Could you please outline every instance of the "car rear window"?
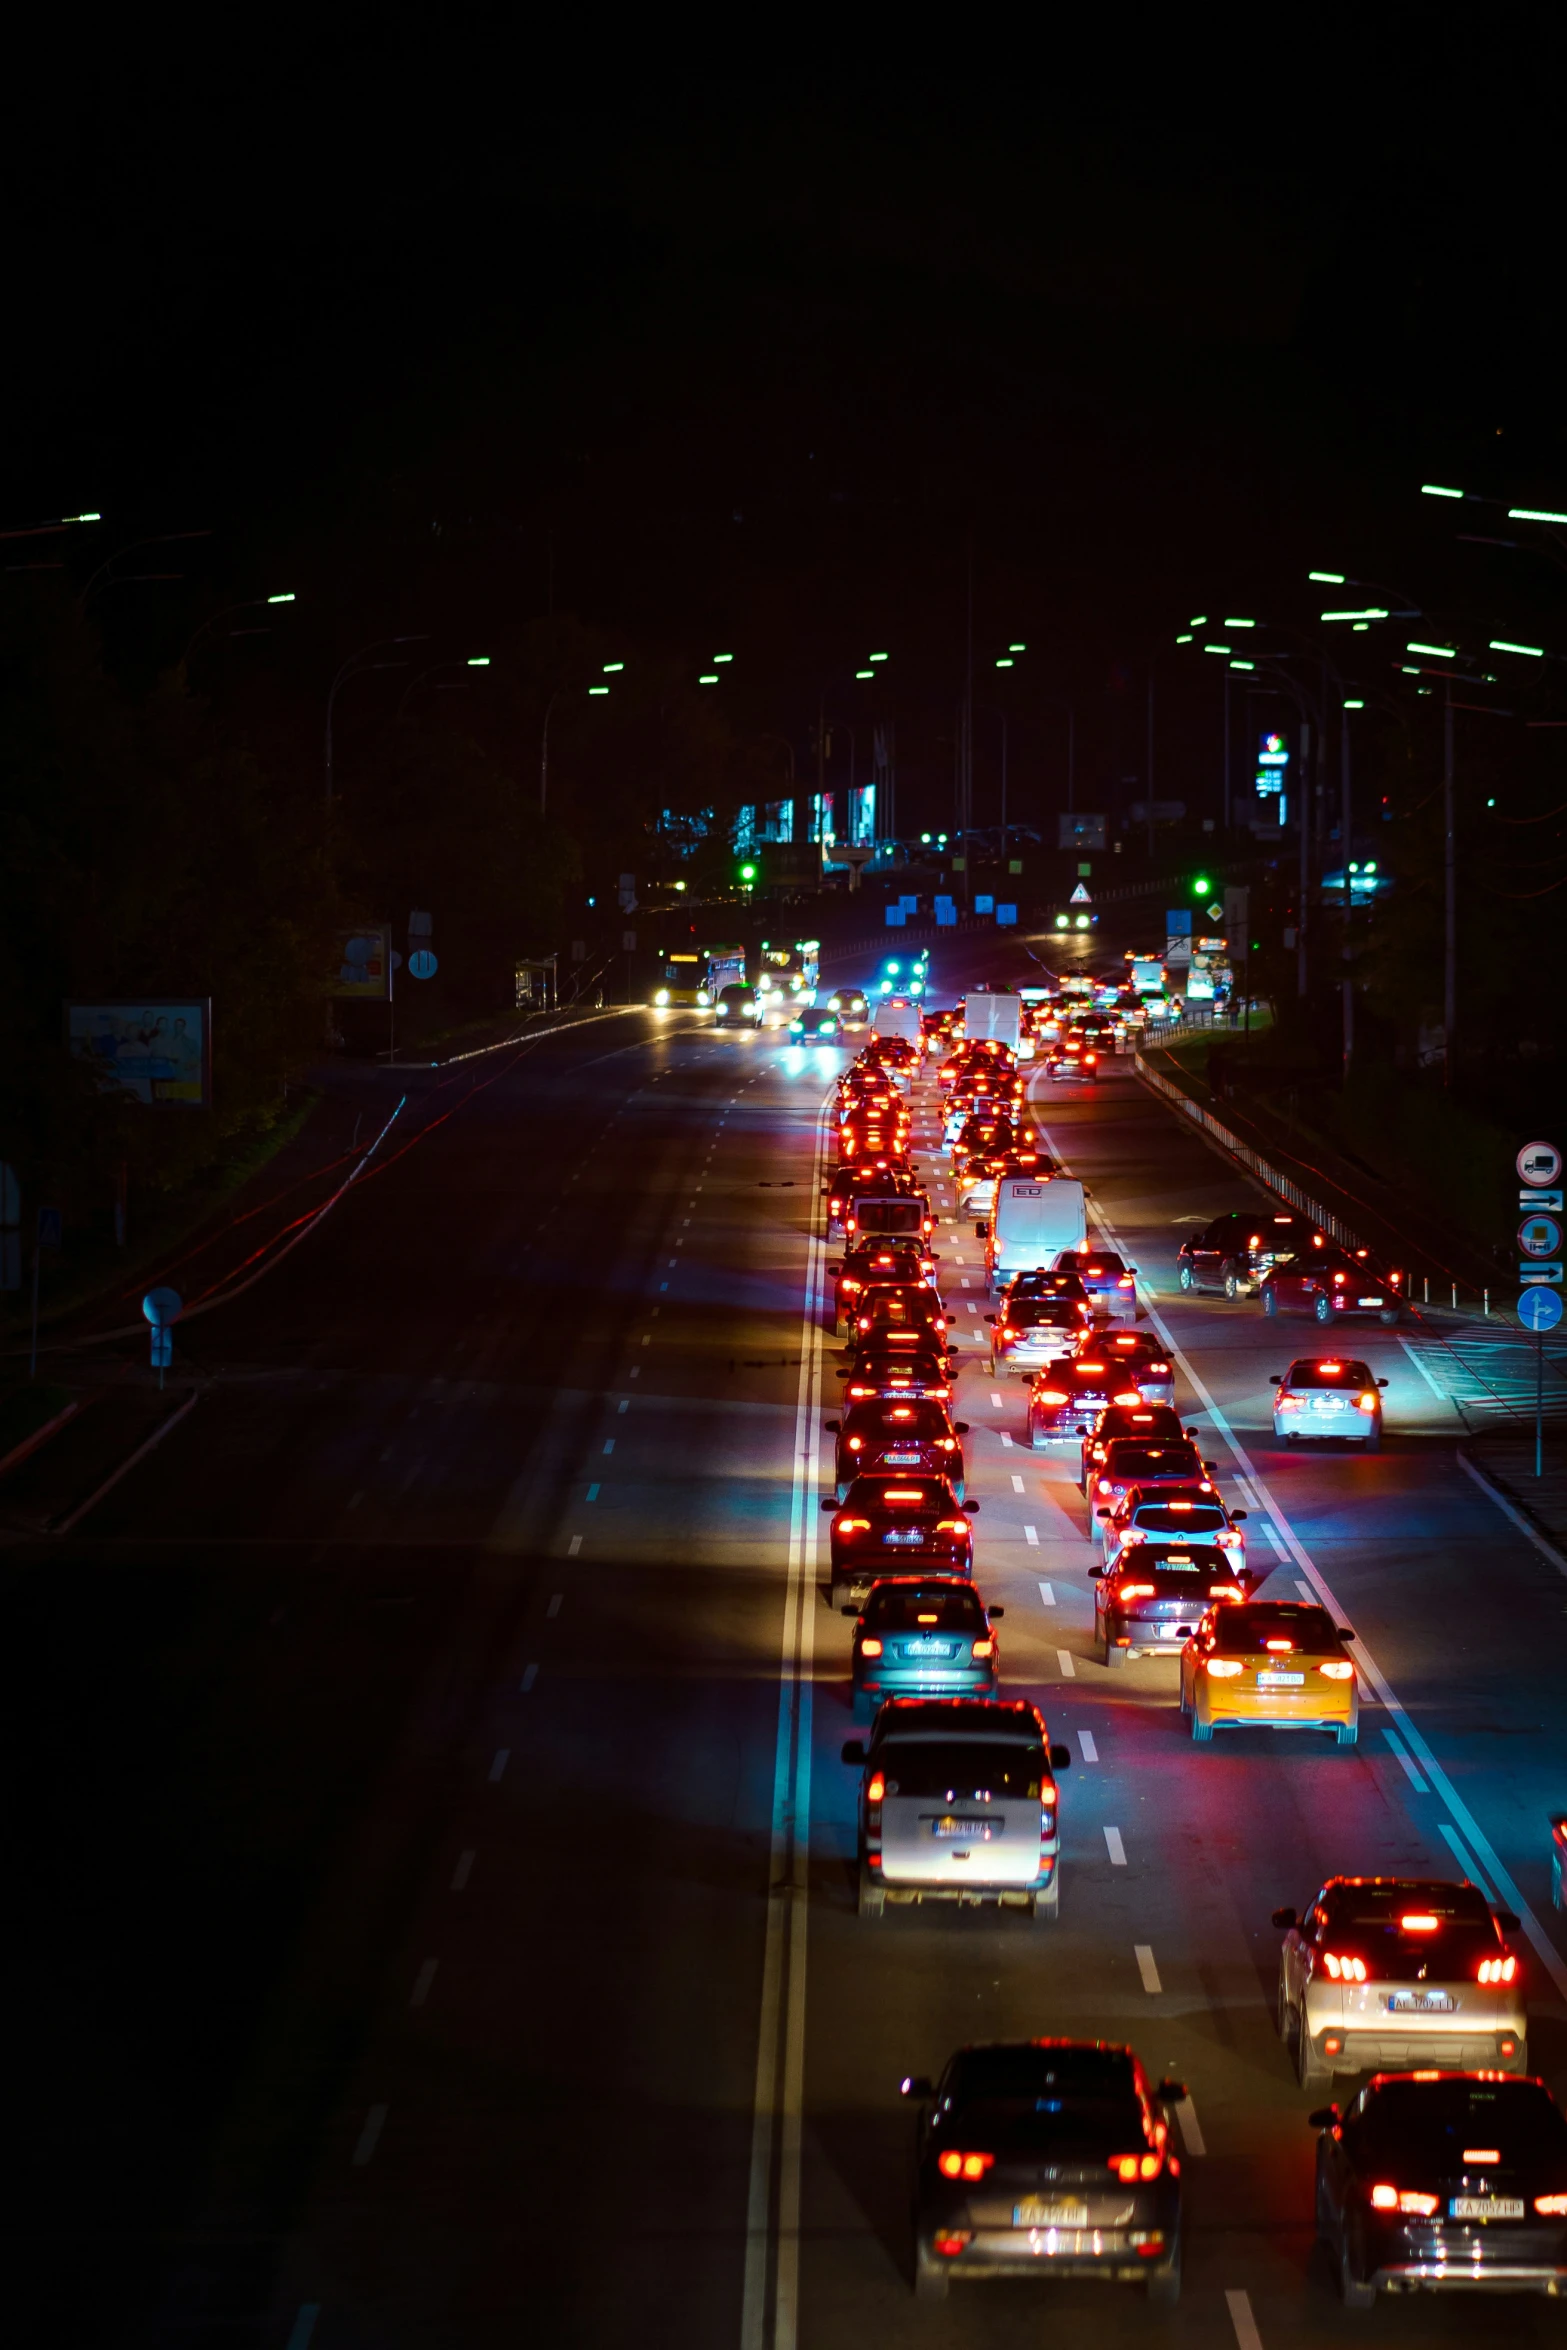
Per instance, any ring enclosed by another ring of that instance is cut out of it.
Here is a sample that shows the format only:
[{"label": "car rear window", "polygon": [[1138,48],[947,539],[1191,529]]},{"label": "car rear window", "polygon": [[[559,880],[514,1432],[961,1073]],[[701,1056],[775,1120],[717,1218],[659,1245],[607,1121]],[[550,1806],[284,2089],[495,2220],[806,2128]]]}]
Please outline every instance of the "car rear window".
[{"label": "car rear window", "polygon": [[1233,1568],[1227,1553],[1212,1545],[1164,1546],[1137,1545],[1117,1561],[1117,1574],[1142,1578],[1148,1574],[1168,1578],[1182,1589],[1203,1587],[1204,1593],[1210,1579],[1233,1583]]},{"label": "car rear window", "polygon": [[1118,1276],[1125,1271],[1124,1261],[1116,1254],[1098,1253],[1091,1256],[1080,1252],[1065,1252],[1057,1259],[1057,1269],[1076,1272],[1080,1277],[1097,1278]]},{"label": "car rear window", "polygon": [[879,1753],[888,1795],[943,1802],[1008,1798],[1037,1799],[1048,1770],[1044,1751],[1035,1745],[934,1741],[889,1742]]},{"label": "car rear window", "polygon": [[1219,1531],[1226,1525],[1226,1514],[1218,1504],[1190,1503],[1142,1503],[1133,1511],[1131,1523],[1137,1528],[1150,1533],[1192,1536]]},{"label": "car rear window", "polygon": [[896,1404],[886,1400],[852,1407],[845,1433],[894,1439],[901,1437],[923,1441],[944,1436],[950,1432],[945,1412],[939,1404],[926,1401]]},{"label": "car rear window", "polygon": [[[1111,1406],[1100,1432],[1107,1440],[1126,1439],[1136,1442],[1166,1445],[1182,1442],[1184,1433],[1179,1416],[1171,1406],[1163,1403]],[[1122,1373],[1118,1364],[1115,1370],[1124,1383],[1131,1375]],[[1099,1361],[1096,1354],[1089,1361]]]},{"label": "car rear window", "polygon": [[866,1198],[857,1207],[857,1217],[861,1228],[867,1231],[917,1235],[921,1230],[923,1209],[919,1200],[895,1200]]},{"label": "car rear window", "polygon": [[863,1614],[867,1627],[874,1630],[918,1631],[928,1629],[975,1631],[983,1629],[984,1615],[980,1603],[969,1585],[881,1586],[870,1593]]},{"label": "car rear window", "polygon": [[1497,2149],[1503,2167],[1567,2162],[1567,2123],[1547,2089],[1538,2081],[1477,2081],[1460,2078],[1425,2081],[1393,2078],[1370,2092],[1353,2128],[1357,2158],[1405,2166],[1415,2175],[1445,2175],[1475,2167],[1464,2159],[1467,2148]]},{"label": "car rear window", "polygon": [[1311,1653],[1336,1650],[1340,1646],[1333,1618],[1323,1608],[1305,1603],[1268,1602],[1223,1606],[1218,1612],[1215,1629],[1219,1645],[1227,1654],[1265,1654],[1271,1641],[1289,1640],[1296,1650]]},{"label": "car rear window", "polygon": [[1007,1308],[1005,1318],[1013,1328],[1045,1327],[1078,1330],[1083,1326],[1072,1301],[1053,1299],[1020,1299]]},{"label": "car rear window", "polygon": [[1294,1391],[1358,1389],[1374,1384],[1368,1366],[1361,1362],[1334,1358],[1314,1361],[1298,1361],[1290,1366],[1284,1385]]},{"label": "car rear window", "polygon": [[1031,2154],[1096,2162],[1146,2144],[1146,2121],[1129,2056],[1117,2050],[1067,2049],[970,2050],[959,2060],[949,2116],[943,2116],[943,2136],[959,2132],[1005,2157]]},{"label": "car rear window", "polygon": [[1201,1475],[1201,1464],[1191,1443],[1151,1445],[1123,1439],[1111,1443],[1107,1450],[1106,1471],[1115,1477],[1135,1481],[1161,1477],[1193,1478]]},{"label": "car rear window", "polygon": [[951,1496],[943,1481],[926,1476],[860,1478],[853,1481],[844,1508],[848,1510],[875,1508],[898,1514],[952,1508]]}]

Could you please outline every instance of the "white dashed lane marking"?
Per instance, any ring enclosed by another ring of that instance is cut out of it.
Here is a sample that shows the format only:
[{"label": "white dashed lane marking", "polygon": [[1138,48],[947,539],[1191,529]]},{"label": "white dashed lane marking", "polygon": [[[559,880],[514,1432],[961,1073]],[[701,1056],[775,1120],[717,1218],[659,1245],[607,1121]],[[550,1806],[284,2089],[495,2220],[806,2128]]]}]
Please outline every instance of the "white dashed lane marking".
[{"label": "white dashed lane marking", "polygon": [[1117,1866],[1126,1866],[1126,1855],[1121,1832],[1118,1827],[1106,1825],[1103,1831],[1111,1864]]}]

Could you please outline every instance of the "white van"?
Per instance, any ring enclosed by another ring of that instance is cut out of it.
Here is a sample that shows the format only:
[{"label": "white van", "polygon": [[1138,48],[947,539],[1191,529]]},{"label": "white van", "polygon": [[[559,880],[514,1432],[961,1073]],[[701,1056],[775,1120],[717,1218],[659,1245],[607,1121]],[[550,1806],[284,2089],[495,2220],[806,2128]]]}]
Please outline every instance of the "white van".
[{"label": "white van", "polygon": [[1087,1242],[1085,1192],[1081,1181],[1066,1176],[1029,1177],[1004,1175],[997,1183],[995,1204],[986,1241],[987,1289],[1018,1271],[1052,1266],[1061,1250],[1084,1250]]},{"label": "white van", "polygon": [[964,999],[962,1010],[967,1040],[989,1039],[1003,1042],[1017,1058],[1032,1057],[1022,1053],[1021,1015],[1022,1005],[1018,995],[986,993],[971,994]]},{"label": "white van", "polygon": [[885,1038],[899,1037],[911,1043],[918,1052],[921,1046],[920,1005],[901,998],[872,1000],[872,1029],[877,1036]]}]

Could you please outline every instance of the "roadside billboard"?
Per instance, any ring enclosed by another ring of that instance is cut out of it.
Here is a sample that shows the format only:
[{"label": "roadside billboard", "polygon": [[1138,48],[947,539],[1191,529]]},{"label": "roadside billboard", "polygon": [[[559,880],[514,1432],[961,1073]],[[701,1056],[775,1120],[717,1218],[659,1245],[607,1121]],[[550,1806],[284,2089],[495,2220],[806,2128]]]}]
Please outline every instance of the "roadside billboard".
[{"label": "roadside billboard", "polygon": [[340,932],[336,974],[327,991],[335,999],[385,1001],[390,996],[391,934],[387,926],[359,926]]},{"label": "roadside billboard", "polygon": [[124,1090],[142,1102],[209,1106],[211,1098],[211,999],[153,999],[139,998],[65,1004],[66,1046],[73,1055],[89,1062],[102,1084]]}]

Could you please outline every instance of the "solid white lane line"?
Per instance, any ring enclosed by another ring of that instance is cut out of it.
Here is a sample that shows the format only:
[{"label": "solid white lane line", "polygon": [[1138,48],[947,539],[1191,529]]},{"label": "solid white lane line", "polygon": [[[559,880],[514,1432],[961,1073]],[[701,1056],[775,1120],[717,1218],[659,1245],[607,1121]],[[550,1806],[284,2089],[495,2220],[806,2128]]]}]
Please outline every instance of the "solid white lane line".
[{"label": "solid white lane line", "polygon": [[410,2008],[420,2008],[425,2004],[437,1971],[438,1961],[432,1958],[422,1963],[416,1976],[409,2002]]},{"label": "solid white lane line", "polygon": [[1390,1727],[1384,1727],[1383,1736],[1417,1793],[1426,1794],[1430,1792],[1429,1785]]},{"label": "solid white lane line", "polygon": [[1401,1335],[1398,1342],[1437,1401],[1450,1406],[1456,1415],[1457,1407],[1454,1398],[1444,1394],[1421,1357]]},{"label": "solid white lane line", "polygon": [[377,2104],[370,2107],[353,2152],[352,2161],[355,2167],[365,2167],[372,2159],[389,2111],[387,2104]]},{"label": "solid white lane line", "polygon": [[1011,1479],[1012,1488],[1015,1493],[1022,1494],[1025,1489],[1023,1476],[1013,1473]]},{"label": "solid white lane line", "polygon": [[466,1889],[476,1856],[475,1850],[470,1849],[462,1852],[457,1861],[450,1884],[451,1891],[461,1891]]},{"label": "solid white lane line", "polygon": [[1225,2298],[1236,2339],[1237,2350],[1263,2350],[1262,2339],[1253,2314],[1248,2293],[1244,2290],[1231,2289],[1226,2291]]},{"label": "solid white lane line", "polygon": [[1026,1542],[1030,1547],[1038,1547],[1039,1539],[1037,1527],[1026,1523],[1023,1529]]},{"label": "solid white lane line", "polygon": [[510,1749],[502,1748],[497,1750],[493,1758],[489,1773],[489,1783],[493,1784],[498,1783],[503,1776],[510,1758]]},{"label": "solid white lane line", "polygon": [[1038,1586],[1044,1606],[1053,1607],[1056,1603],[1052,1584],[1048,1581],[1040,1580]]},{"label": "solid white lane line", "polygon": [[530,1662],[525,1669],[520,1682],[520,1691],[524,1694],[530,1693],[535,1685],[538,1677],[540,1668],[538,1662]]},{"label": "solid white lane line", "polygon": [[1439,1823],[1438,1832],[1454,1854],[1464,1874],[1479,1886],[1490,1902],[1498,1898],[1493,1887],[1487,1880],[1485,1873],[1468,1851],[1457,1830],[1450,1823]]},{"label": "solid white lane line", "polygon": [[[1361,1674],[1387,1712],[1393,1716],[1402,1736],[1461,1829],[1470,1848],[1508,1906],[1518,1914],[1522,1928],[1562,1998],[1567,1999],[1567,1964],[1501,1861],[1439,1761],[1362,1641],[1353,1644]],[[1348,1619],[1266,1482],[1250,1458],[1221,1408],[1150,1302],[1148,1316],[1165,1350],[1177,1361],[1244,1474],[1248,1476],[1285,1548],[1310,1584],[1312,1596],[1342,1623]],[[1125,1253],[1112,1225],[1096,1207],[1093,1218],[1108,1244]],[[1047,1147],[1058,1157],[1063,1155],[1046,1135]]]},{"label": "solid white lane line", "polygon": [[556,1593],[551,1596],[546,1612],[548,1618],[554,1618],[558,1616],[563,1602],[563,1594]]},{"label": "solid white lane line", "polygon": [[1561,1551],[1533,1526],[1526,1517],[1477,1470],[1461,1451],[1457,1454],[1458,1464],[1522,1535],[1560,1572],[1567,1572]]},{"label": "solid white lane line", "polygon": [[1126,1866],[1126,1856],[1122,1836],[1118,1827],[1106,1825],[1103,1831],[1111,1864],[1115,1866]]},{"label": "solid white lane line", "polygon": [[1078,1732],[1078,1745],[1082,1760],[1096,1764],[1099,1758],[1095,1737],[1091,1732],[1084,1730]]},{"label": "solid white lane line", "polygon": [[1075,1678],[1075,1661],[1072,1653],[1063,1649],[1057,1649],[1059,1674],[1064,1678]]},{"label": "solid white lane line", "polygon": [[1312,1603],[1316,1602],[1317,1594],[1313,1586],[1309,1583],[1302,1579],[1297,1579],[1296,1587],[1302,1598]]},{"label": "solid white lane line", "polygon": [[[741,2350],[795,2350],[798,2328],[801,2156],[808,1910],[809,1822],[818,1496],[818,1413],[822,1361],[826,1247],[814,1234],[808,1242],[802,1316],[802,1350],[794,1428],[787,1565],[782,1626],[767,1906],[753,2113],[741,2322]],[[827,1133],[825,1115],[818,1128],[812,1166],[813,1193],[820,1188]],[[777,2185],[776,2259],[770,2261],[774,2180]]]},{"label": "solid white lane line", "polygon": [[1205,2156],[1207,2150],[1192,2100],[1188,2097],[1178,2102],[1174,2109],[1179,2122],[1184,2147],[1187,2154],[1196,2157]]},{"label": "solid white lane line", "polygon": [[1162,1993],[1162,1985],[1152,1947],[1147,1945],[1134,1945],[1134,1952],[1144,1990],[1150,1994]]}]

